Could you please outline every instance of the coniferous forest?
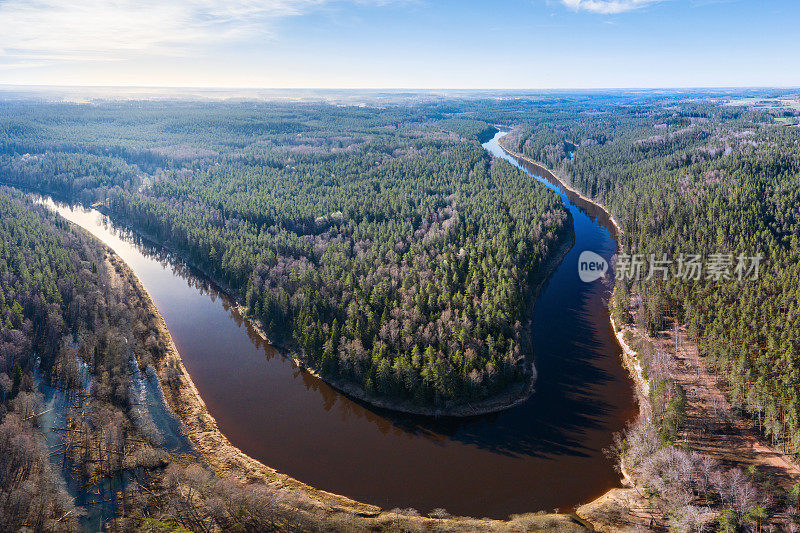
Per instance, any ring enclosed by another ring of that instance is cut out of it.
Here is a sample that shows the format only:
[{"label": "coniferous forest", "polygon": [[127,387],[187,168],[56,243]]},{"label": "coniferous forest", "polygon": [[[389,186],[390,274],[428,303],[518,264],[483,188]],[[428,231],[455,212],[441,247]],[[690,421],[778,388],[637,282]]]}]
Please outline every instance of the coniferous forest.
[{"label": "coniferous forest", "polygon": [[[77,104],[6,99],[0,102],[0,403],[0,443],[13,452],[0,458],[0,505],[19,526],[36,522],[41,530],[62,516],[64,529],[75,527],[75,513],[33,421],[41,409],[36,380],[78,390],[86,368],[95,384],[89,396],[95,419],[75,415],[72,421],[86,435],[87,479],[126,469],[158,470],[169,462],[149,424],[131,406],[131,349],[140,368],[156,365],[167,349],[155,320],[127,298],[138,289],[117,282],[106,249],[30,199],[33,191],[94,207],[201,270],[261,323],[272,343],[332,384],[363,399],[434,411],[518,393],[534,378],[529,319],[536,290],[569,242],[572,222],[558,196],[508,162],[490,156],[480,145],[502,128],[502,145],[552,169],[555,175],[606,207],[621,226],[618,254],[677,258],[683,254],[730,257],[726,273],[688,280],[669,274],[618,280],[610,308],[616,324],[633,326],[653,337],[680,326],[724,386],[726,398],[774,447],[795,458],[800,454],[800,117],[797,93],[760,90],[733,94],[711,91],[490,94],[446,98],[427,94],[386,99],[363,95],[363,102],[114,101]],[[660,417],[651,455],[681,442],[688,393],[669,380],[655,383],[649,399]],[[692,491],[690,500],[737,510],[731,523],[756,522],[753,509],[777,509],[786,495],[737,507],[723,490]],[[198,473],[177,468],[158,482],[185,510],[196,503],[180,500],[187,478]],[[733,266],[737,257],[760,257],[759,275],[738,280]],[[211,488],[199,500],[244,494],[206,480]],[[217,517],[210,502],[207,522],[223,530],[239,509]],[[630,432],[618,448],[629,452],[635,437]],[[645,362],[644,372],[656,375],[655,363]],[[168,516],[174,507],[152,510]]]},{"label": "coniferous forest", "polygon": [[[631,293],[642,298],[642,324],[651,334],[665,327],[667,317],[687,326],[690,336],[727,382],[733,403],[757,417],[765,434],[792,454],[800,454],[800,284],[800,233],[798,203],[800,168],[798,112],[772,99],[739,101],[699,99],[680,103],[659,99],[634,105],[564,113],[557,121],[531,121],[517,130],[508,144],[554,169],[580,190],[606,205],[622,224],[621,253],[677,257],[682,253],[710,257],[713,253],[732,256],[728,279],[709,279],[704,270],[696,282],[659,274],[648,280],[623,280],[615,311],[624,322],[632,320],[628,303]],[[737,256],[762,256],[757,279],[735,283]]]},{"label": "coniferous forest", "polygon": [[[105,201],[111,214],[124,219],[140,232],[178,251],[242,301],[263,324],[272,339],[298,354],[305,364],[329,379],[355,385],[369,397],[397,398],[421,406],[439,406],[486,398],[533,378],[524,328],[532,281],[566,232],[566,214],[556,196],[504,161],[490,161],[477,137],[490,129],[485,122],[463,119],[435,120],[443,114],[435,109],[344,109],[314,106],[233,105],[227,106],[188,105],[182,109],[157,105],[146,110],[125,104],[108,107],[53,106],[45,117],[40,109],[14,108],[5,138],[2,171],[5,182],[87,201]],[[52,139],[82,139],[72,146]]]}]

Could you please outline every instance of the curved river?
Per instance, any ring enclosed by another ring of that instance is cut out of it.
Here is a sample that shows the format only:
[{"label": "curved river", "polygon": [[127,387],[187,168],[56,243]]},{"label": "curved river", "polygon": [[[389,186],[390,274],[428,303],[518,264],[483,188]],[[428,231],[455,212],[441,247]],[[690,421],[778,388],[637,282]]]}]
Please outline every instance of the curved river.
[{"label": "curved river", "polygon": [[[579,252],[590,249],[609,259],[616,247],[610,224],[597,207],[570,196],[541,176],[535,178],[558,193],[573,216],[576,243],[542,289],[533,311],[533,338],[538,378],[533,396],[524,404],[501,413],[466,419],[433,419],[373,410],[338,393],[321,381],[300,370],[261,339],[235,311],[230,300],[179,259],[135,237],[95,211],[48,202],[64,216],[87,229],[115,250],[131,267],[152,296],[162,314],[186,366],[209,409],[230,441],[249,455],[312,486],[385,507],[415,507],[424,513],[440,506],[454,514],[503,518],[513,513],[557,508],[567,511],[619,484],[619,476],[601,451],[635,414],[632,383],[620,363],[620,349],[612,333],[605,304],[610,289],[601,282],[581,283],[576,272]],[[496,157],[503,157],[533,175],[542,172],[505,154],[498,145],[499,133],[483,146]]]}]

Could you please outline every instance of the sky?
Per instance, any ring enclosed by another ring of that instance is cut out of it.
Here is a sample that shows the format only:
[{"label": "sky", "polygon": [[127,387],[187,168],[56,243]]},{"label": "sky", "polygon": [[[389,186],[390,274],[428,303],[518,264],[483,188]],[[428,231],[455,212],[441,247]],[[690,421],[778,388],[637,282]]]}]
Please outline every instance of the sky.
[{"label": "sky", "polygon": [[0,0],[0,84],[32,85],[258,88],[491,88],[498,89],[800,86],[800,2],[789,0],[172,0]]}]

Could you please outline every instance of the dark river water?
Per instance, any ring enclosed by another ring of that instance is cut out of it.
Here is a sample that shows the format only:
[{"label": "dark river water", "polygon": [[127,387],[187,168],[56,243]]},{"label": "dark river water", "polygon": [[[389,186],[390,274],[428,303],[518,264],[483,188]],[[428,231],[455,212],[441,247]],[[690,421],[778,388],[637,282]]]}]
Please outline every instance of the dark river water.
[{"label": "dark river water", "polygon": [[[619,476],[602,450],[635,414],[632,383],[620,363],[620,354],[603,300],[608,298],[609,288],[600,281],[581,283],[577,271],[577,259],[582,250],[592,250],[609,260],[617,245],[603,212],[567,195],[545,178],[536,179],[558,192],[571,213],[575,227],[575,245],[544,286],[535,305],[532,323],[537,380],[533,396],[525,403],[506,412],[467,419],[431,419],[373,410],[340,394],[298,368],[255,334],[231,306],[231,301],[178,259],[116,227],[96,211],[53,204],[62,215],[88,229],[116,251],[132,268],[149,291],[162,314],[188,370],[209,409],[230,441],[254,458],[315,487],[385,507],[414,507],[425,513],[439,506],[454,514],[503,518],[513,513],[558,508],[565,511],[590,500],[619,484]],[[500,133],[483,146],[494,155],[518,163],[498,147]],[[522,168],[533,175],[543,172],[528,165]]]}]

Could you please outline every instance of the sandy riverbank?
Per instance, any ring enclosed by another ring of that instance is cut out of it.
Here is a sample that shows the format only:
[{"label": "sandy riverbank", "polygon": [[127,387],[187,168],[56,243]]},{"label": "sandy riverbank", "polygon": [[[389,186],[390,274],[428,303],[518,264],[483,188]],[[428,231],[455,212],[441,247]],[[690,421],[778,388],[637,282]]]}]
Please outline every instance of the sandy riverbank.
[{"label": "sandy riverbank", "polygon": [[110,259],[113,265],[123,272],[131,285],[135,287],[142,304],[156,320],[159,336],[158,341],[165,349],[156,369],[164,394],[164,398],[171,410],[179,417],[191,442],[214,471],[222,475],[234,475],[245,481],[260,480],[278,488],[300,490],[314,499],[337,508],[365,516],[378,515],[378,507],[354,501],[342,496],[320,491],[282,474],[245,454],[229,442],[219,429],[215,420],[208,410],[182,361],[179,353],[160,313],[146,289],[126,263],[110,250]]},{"label": "sandy riverbank", "polygon": [[[576,514],[591,523],[597,531],[614,532],[624,528],[655,529],[655,522],[664,523],[664,517],[653,507],[622,462],[619,467],[624,487],[611,489],[600,497],[577,508]],[[625,340],[626,327],[618,327],[613,318],[610,317],[611,326],[618,343],[622,350],[621,358],[623,366],[627,369],[633,380],[639,409],[639,417],[650,417],[650,384],[643,374],[643,369],[637,353]]]}]

